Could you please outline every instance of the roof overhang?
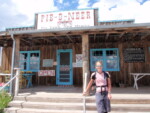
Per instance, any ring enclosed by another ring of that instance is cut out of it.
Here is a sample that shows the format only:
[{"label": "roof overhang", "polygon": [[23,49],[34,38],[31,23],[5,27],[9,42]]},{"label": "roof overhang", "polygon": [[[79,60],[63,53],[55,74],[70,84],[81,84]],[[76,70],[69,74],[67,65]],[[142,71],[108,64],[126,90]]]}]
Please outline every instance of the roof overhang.
[{"label": "roof overhang", "polygon": [[39,30],[37,29],[33,30],[17,31],[11,31],[7,33],[10,35],[12,34],[17,35],[38,35],[42,34],[43,37],[44,33],[46,36],[47,32],[50,36],[57,35],[64,35],[66,34],[71,35],[76,34],[74,35],[79,34],[92,34],[97,32],[102,33],[108,33],[106,32],[114,33],[112,32],[116,33],[129,32],[149,31],[150,29],[150,23],[138,23],[140,24],[136,23],[137,24],[133,23],[135,24],[129,24],[113,25],[109,25],[95,26],[81,27],[67,28],[63,29],[65,28],[55,29],[39,29]]}]

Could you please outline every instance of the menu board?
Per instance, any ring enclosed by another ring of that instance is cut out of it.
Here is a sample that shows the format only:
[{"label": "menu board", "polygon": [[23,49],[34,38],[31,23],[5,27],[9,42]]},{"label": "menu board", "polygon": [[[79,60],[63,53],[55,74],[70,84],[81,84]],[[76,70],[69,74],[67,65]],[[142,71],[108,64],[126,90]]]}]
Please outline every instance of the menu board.
[{"label": "menu board", "polygon": [[124,61],[129,63],[132,62],[130,63],[135,62],[145,62],[145,57],[144,48],[126,48],[124,51]]}]

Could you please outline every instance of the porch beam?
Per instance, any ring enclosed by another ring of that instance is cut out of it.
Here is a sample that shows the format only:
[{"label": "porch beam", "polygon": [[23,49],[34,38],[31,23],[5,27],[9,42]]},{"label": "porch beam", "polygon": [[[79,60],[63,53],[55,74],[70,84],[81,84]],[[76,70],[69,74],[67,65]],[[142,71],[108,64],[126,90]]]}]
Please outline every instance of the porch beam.
[{"label": "porch beam", "polygon": [[73,42],[73,41],[69,35],[66,35],[68,39],[72,42]]},{"label": "porch beam", "polygon": [[146,37],[150,35],[150,32],[147,33],[141,37],[141,40],[145,39]]},{"label": "porch beam", "polygon": [[109,35],[109,33],[107,33],[106,36],[106,41],[108,39]]},{"label": "porch beam", "polygon": [[[89,66],[90,65],[89,62],[89,36],[87,34],[83,34],[85,35],[82,35],[82,48],[83,62],[82,66],[83,68],[83,91],[84,89],[84,85],[86,88],[90,79],[90,75]],[[85,83],[85,81],[85,73],[87,73],[87,78]],[[89,93],[88,94],[89,96]]]},{"label": "porch beam", "polygon": [[119,37],[120,38],[122,38],[125,33],[126,32],[124,32],[120,34]]}]

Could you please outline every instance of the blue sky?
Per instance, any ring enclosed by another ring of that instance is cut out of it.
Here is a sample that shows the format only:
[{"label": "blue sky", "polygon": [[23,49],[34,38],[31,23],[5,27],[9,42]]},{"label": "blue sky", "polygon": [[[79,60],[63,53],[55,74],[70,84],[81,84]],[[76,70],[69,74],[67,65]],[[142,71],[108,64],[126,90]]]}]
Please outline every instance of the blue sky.
[{"label": "blue sky", "polygon": [[54,11],[71,10],[81,9],[92,8],[98,8],[99,10],[99,21],[116,20],[131,19],[135,19],[136,24],[137,23],[145,23],[149,22],[150,24],[150,13],[149,15],[150,7],[150,0],[0,0],[0,31],[5,30],[5,28],[18,27],[26,26],[30,26],[34,25],[34,23],[35,13],[42,12]]}]

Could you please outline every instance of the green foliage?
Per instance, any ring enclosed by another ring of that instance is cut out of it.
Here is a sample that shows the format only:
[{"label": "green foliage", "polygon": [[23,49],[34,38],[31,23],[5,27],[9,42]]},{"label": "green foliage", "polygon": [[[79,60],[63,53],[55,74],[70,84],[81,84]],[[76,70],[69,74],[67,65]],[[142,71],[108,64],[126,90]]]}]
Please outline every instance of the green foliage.
[{"label": "green foliage", "polygon": [[3,113],[4,107],[5,109],[8,105],[8,104],[12,99],[12,98],[6,91],[2,91],[1,93],[0,91],[0,113]]}]

